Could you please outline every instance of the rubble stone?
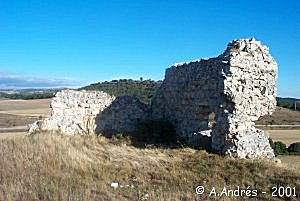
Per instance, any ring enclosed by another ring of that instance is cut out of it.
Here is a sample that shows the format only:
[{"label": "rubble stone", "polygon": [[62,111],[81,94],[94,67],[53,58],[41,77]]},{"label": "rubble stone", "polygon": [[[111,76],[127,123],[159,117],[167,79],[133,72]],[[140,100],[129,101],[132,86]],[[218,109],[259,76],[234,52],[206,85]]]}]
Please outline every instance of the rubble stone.
[{"label": "rubble stone", "polygon": [[163,118],[168,120],[176,127],[177,135],[183,137],[189,142],[195,141],[195,136],[201,136],[209,130],[210,121],[209,117],[212,113],[215,116],[213,125],[211,129],[212,143],[212,148],[217,151],[230,155],[245,158],[251,158],[262,157],[273,158],[274,154],[269,144],[267,136],[265,132],[255,128],[254,123],[259,117],[270,114],[275,110],[276,104],[276,95],[277,65],[275,61],[269,53],[268,48],[254,39],[243,39],[230,42],[224,53],[215,58],[177,64],[166,70],[165,78],[162,85],[152,100],[152,114],[154,118]]},{"label": "rubble stone", "polygon": [[115,97],[101,91],[96,91],[90,92],[84,91],[64,90],[57,93],[55,97],[52,99],[51,106],[51,116],[42,121],[38,121],[29,125],[28,135],[38,131],[53,131],[66,134],[74,134],[85,135],[108,132],[130,132],[135,130],[139,121],[148,117],[149,111],[148,113],[149,107],[142,103],[137,98],[131,97]]}]

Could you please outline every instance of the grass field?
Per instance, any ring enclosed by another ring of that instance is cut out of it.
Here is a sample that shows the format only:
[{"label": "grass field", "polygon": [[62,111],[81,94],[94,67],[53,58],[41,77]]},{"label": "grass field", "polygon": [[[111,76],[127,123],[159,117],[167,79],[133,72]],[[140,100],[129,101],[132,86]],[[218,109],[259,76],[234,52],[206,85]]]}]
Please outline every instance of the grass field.
[{"label": "grass field", "polygon": [[[245,187],[249,186],[269,191],[269,187],[280,184],[294,186],[300,189],[300,156],[279,156],[282,162],[280,165],[264,161],[232,159],[188,148],[172,149],[157,148],[153,149],[138,149],[121,140],[110,140],[103,137],[89,136],[66,136],[54,134],[40,134],[26,137],[24,132],[17,132],[0,132],[0,201],[13,200],[121,200],[212,200],[206,195],[199,196],[195,194],[195,186],[202,185],[209,188],[213,186],[217,188],[240,186]],[[41,117],[49,116],[49,106],[50,100],[0,100],[0,127],[12,127],[19,128]],[[273,141],[281,141],[288,145],[296,141],[300,141],[300,130],[294,129],[268,130]],[[288,121],[279,121],[297,123],[298,114],[291,111],[276,110],[283,113],[284,117],[287,113],[293,113]],[[111,182],[117,182],[124,187],[116,189],[110,187]],[[259,195],[259,200],[277,200],[269,196]],[[241,198],[225,197],[221,200],[241,200]]]},{"label": "grass field", "polygon": [[[67,136],[47,133],[29,136],[24,138],[0,140],[0,200],[66,200],[79,201],[90,200],[175,200],[212,200],[207,191],[202,195],[196,195],[195,186],[202,185],[207,189],[214,187],[220,192],[224,187],[233,188],[239,187],[245,189],[249,186],[253,189],[269,192],[265,195],[259,192],[257,200],[282,200],[270,196],[270,187],[278,185],[293,186],[300,190],[300,173],[269,161],[233,159],[188,148],[166,149],[161,148],[143,149],[136,148],[121,140],[109,140],[103,137],[89,136]],[[248,200],[248,197],[229,197],[223,196],[216,200]],[[119,188],[115,189],[110,186],[113,181],[119,183]]]},{"label": "grass field", "polygon": [[31,123],[40,118],[44,118],[50,115],[50,99],[25,100],[11,100],[3,99],[1,100],[0,101],[0,128],[7,128],[11,127],[22,126],[25,128],[27,124]]},{"label": "grass field", "polygon": [[300,131],[299,129],[285,130],[279,129],[281,130],[276,130],[272,129],[274,130],[266,130],[270,135],[271,138],[275,141],[281,141],[287,145],[287,146],[295,142],[300,142]]},{"label": "grass field", "polygon": [[43,117],[49,115],[50,110],[49,105],[50,107],[50,99],[46,99],[26,100],[11,100],[4,99],[0,100],[0,114],[8,114],[22,116],[36,117],[43,116]]}]

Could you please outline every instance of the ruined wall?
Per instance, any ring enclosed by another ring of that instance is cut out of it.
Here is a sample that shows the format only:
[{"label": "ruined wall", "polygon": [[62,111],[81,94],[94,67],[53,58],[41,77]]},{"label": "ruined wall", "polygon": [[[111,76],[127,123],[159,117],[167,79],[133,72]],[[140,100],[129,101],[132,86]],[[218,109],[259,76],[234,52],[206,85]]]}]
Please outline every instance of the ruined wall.
[{"label": "ruined wall", "polygon": [[255,128],[253,122],[261,116],[272,113],[276,106],[276,94],[277,64],[269,53],[268,48],[259,42],[252,39],[241,39],[229,43],[225,52],[218,57],[206,60],[200,60],[188,63],[177,64],[166,70],[165,80],[152,101],[153,118],[165,118],[175,125],[177,134],[185,138],[190,142],[197,137],[210,132],[209,118],[210,114],[214,113],[214,123],[211,129],[212,143],[213,149],[229,155],[235,155],[239,157],[262,157],[273,158],[274,154],[268,142],[268,138],[264,132]]},{"label": "ruined wall", "polygon": [[187,63],[177,64],[166,70],[165,79],[151,102],[151,108],[135,98],[126,96],[116,98],[103,92],[92,92],[67,90],[57,93],[51,104],[52,114],[50,118],[36,122],[29,127],[29,134],[39,130],[50,130],[70,134],[80,134],[109,133],[107,134],[131,132],[137,128],[138,123],[148,118],[169,120],[175,127],[178,136],[184,138],[191,144],[203,139],[207,140],[207,136],[211,136],[213,149],[224,154],[245,158],[265,157],[273,159],[274,155],[268,141],[268,137],[264,131],[255,128],[254,122],[260,117],[272,113],[276,106],[276,94],[277,64],[269,53],[268,48],[254,39],[242,39],[230,42],[224,53],[217,57],[205,60],[199,60]]},{"label": "ruined wall", "polygon": [[139,101],[136,97],[126,96],[122,96],[116,98],[110,105],[97,115],[96,120],[97,124],[96,131],[98,133],[103,133],[109,136],[113,134],[120,133],[128,133],[132,132],[136,130],[139,123],[149,118],[149,106]]},{"label": "ruined wall", "polygon": [[85,135],[99,133],[103,134],[115,132],[131,132],[135,130],[138,122],[148,117],[149,112],[149,108],[134,97],[115,97],[100,91],[94,91],[90,92],[84,91],[63,90],[57,93],[55,97],[52,99],[51,106],[51,116],[41,121],[36,122],[29,126],[29,134],[38,131],[36,130],[54,131],[66,134],[76,134]]},{"label": "ruined wall", "polygon": [[55,131],[67,134],[78,134],[82,135],[89,134],[93,134],[95,130],[96,126],[95,117],[102,111],[112,103],[116,98],[104,92],[90,92],[82,91],[64,90],[57,93],[51,102],[51,116],[43,121],[41,124],[41,130],[48,130]]}]

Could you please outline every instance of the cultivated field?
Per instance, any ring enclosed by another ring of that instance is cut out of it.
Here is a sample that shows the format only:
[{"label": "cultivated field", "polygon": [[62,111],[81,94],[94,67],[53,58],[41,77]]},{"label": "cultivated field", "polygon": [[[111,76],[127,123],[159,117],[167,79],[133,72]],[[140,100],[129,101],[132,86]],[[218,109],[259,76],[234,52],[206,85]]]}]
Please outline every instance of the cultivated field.
[{"label": "cultivated field", "polygon": [[277,107],[273,114],[271,115],[267,115],[263,117],[262,117],[255,123],[258,125],[300,125],[300,112],[295,111],[280,107]]},{"label": "cultivated field", "polygon": [[278,129],[267,130],[265,131],[269,132],[271,138],[275,141],[280,141],[284,142],[287,146],[295,142],[300,142],[300,128],[298,129],[291,129],[281,130],[283,129],[276,130]]},{"label": "cultivated field", "polygon": [[16,100],[0,99],[0,139],[8,138],[23,137],[26,133],[27,125],[37,120],[38,119],[47,117],[50,113],[50,109],[49,107],[51,99],[24,100]]},{"label": "cultivated field", "polygon": [[50,99],[46,99],[26,100],[11,100],[4,99],[0,100],[0,114],[7,114],[30,117],[37,117],[41,116],[43,117],[49,115],[49,111]]}]

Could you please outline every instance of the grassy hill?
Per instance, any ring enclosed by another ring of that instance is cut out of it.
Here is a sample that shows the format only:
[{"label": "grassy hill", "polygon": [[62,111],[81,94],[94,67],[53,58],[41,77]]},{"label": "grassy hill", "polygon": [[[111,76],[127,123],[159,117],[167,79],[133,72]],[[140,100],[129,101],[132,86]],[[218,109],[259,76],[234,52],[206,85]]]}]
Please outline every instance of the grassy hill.
[{"label": "grassy hill", "polygon": [[295,102],[297,102],[298,108],[297,106],[297,111],[300,111],[300,99],[292,98],[282,98],[278,97],[276,98],[277,100],[277,105],[280,107],[286,108],[288,109],[295,110]]},{"label": "grassy hill", "polygon": [[[150,101],[153,96],[162,83],[162,81],[144,80],[121,79],[119,80],[115,80],[96,83],[80,88],[79,90],[98,90],[103,91],[115,96],[121,96],[125,95],[134,96],[140,99],[141,101],[146,103],[150,103]],[[300,111],[300,99],[290,98],[283,98],[277,97],[277,106],[289,109],[294,110],[294,105],[295,101],[299,101],[299,107],[297,107],[297,110]]]},{"label": "grassy hill", "polygon": [[[241,197],[209,197],[209,189],[215,188],[218,193],[225,187],[229,189],[234,189],[238,186],[242,189],[250,188],[259,190],[255,199],[262,200],[282,200],[282,198],[271,197],[271,186],[290,186],[300,190],[300,176],[299,171],[285,168],[284,166],[261,160],[252,160],[234,159],[187,148],[166,149],[160,148],[152,148],[140,149],[132,146],[129,141],[118,139],[110,139],[94,136],[69,136],[53,134],[38,134],[32,136],[11,140],[0,140],[0,200],[70,200],[74,201],[113,200],[172,200],[176,201],[183,200],[250,200],[245,195]],[[197,195],[194,189],[199,185],[205,186],[206,192],[202,195]],[[117,182],[120,186],[115,189],[111,187],[111,182]],[[267,194],[259,193],[266,190]]]},{"label": "grassy hill", "polygon": [[143,80],[121,79],[120,80],[116,80],[101,82],[93,84],[81,88],[78,90],[100,90],[115,96],[122,96],[126,95],[138,97],[142,102],[146,103],[150,103],[150,101],[153,96],[163,81]]},{"label": "grassy hill", "polygon": [[260,118],[256,123],[258,125],[300,125],[300,112],[285,108],[281,107],[277,107],[273,114],[271,115],[267,115]]}]

